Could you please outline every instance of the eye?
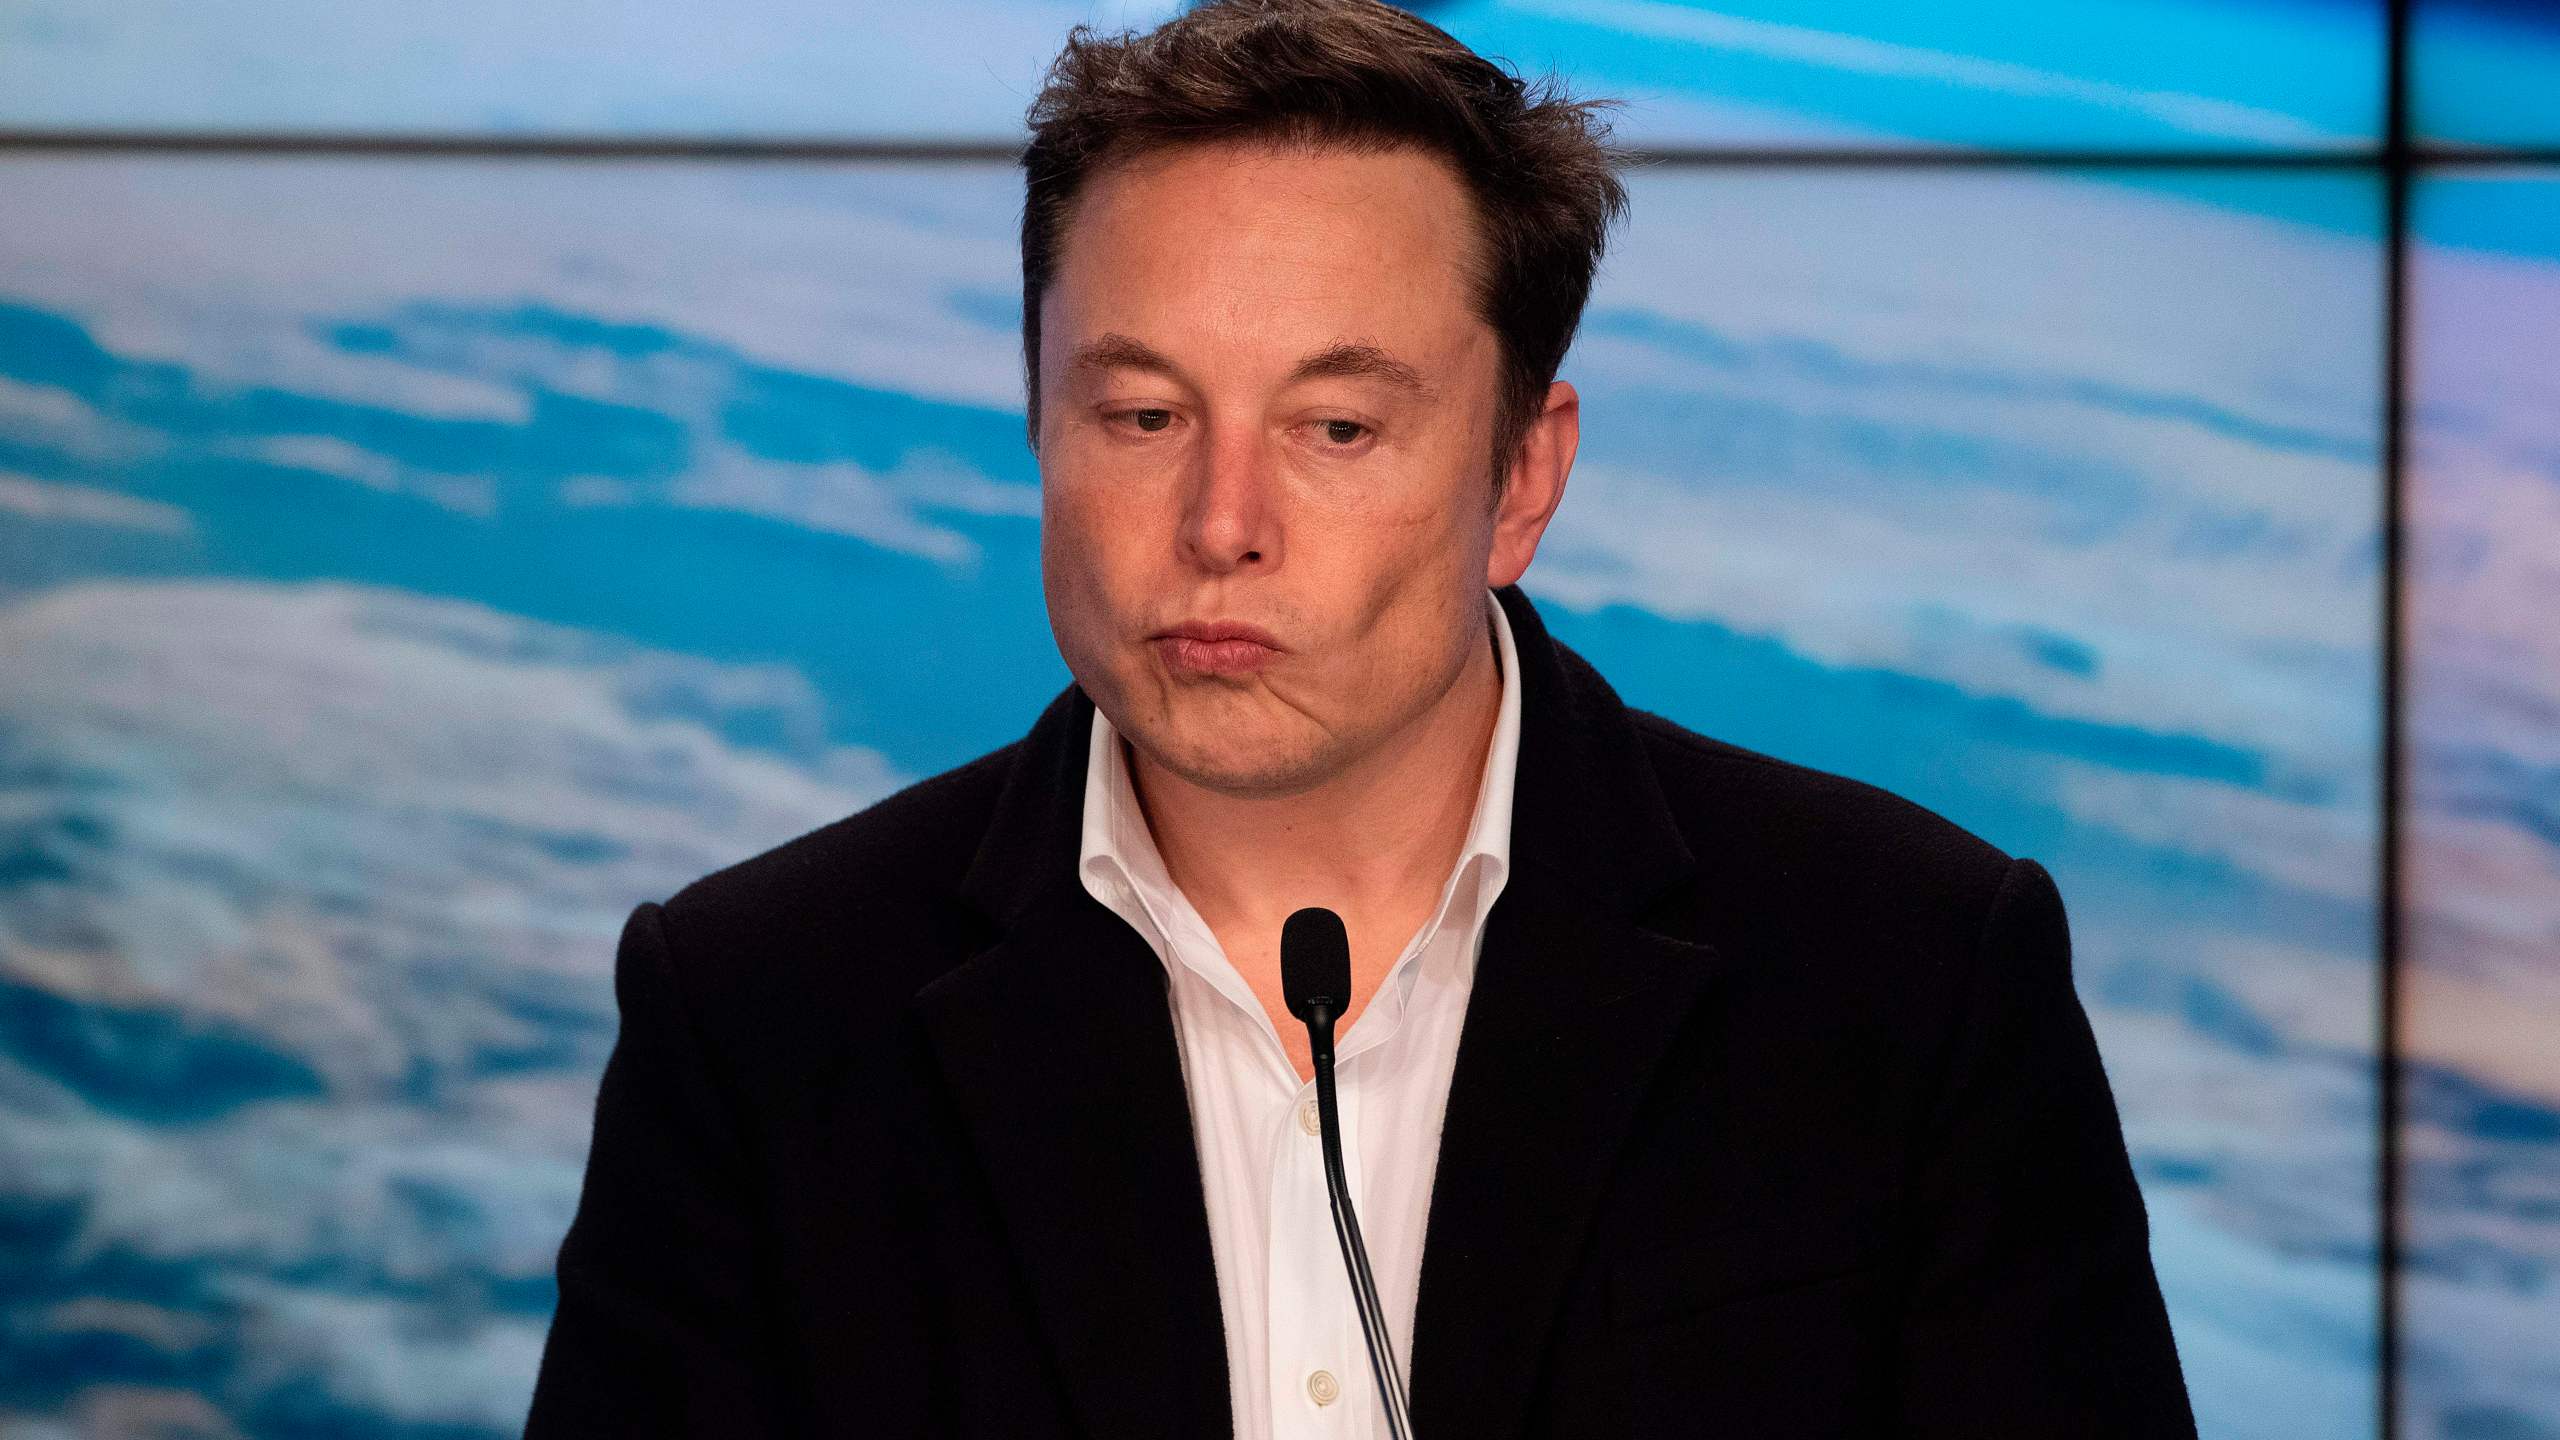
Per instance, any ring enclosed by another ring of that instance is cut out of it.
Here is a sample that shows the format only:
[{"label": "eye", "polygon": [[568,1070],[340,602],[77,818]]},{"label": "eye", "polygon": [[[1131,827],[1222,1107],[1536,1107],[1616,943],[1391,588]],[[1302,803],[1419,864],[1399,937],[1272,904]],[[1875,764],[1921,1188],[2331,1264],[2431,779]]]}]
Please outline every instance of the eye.
[{"label": "eye", "polygon": [[1119,412],[1119,417],[1133,420],[1144,433],[1159,433],[1170,424],[1172,413],[1168,408],[1140,408]]},{"label": "eye", "polygon": [[1369,433],[1369,427],[1360,422],[1343,419],[1329,419],[1316,422],[1322,429],[1327,439],[1333,442],[1333,448],[1349,448]]}]

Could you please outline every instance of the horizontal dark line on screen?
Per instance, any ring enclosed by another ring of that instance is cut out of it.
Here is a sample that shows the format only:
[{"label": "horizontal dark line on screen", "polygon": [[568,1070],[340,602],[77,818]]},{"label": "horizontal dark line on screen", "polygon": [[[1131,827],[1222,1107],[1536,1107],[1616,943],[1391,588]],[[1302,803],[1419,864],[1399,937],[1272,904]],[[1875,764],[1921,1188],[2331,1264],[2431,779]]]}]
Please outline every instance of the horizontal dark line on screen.
[{"label": "horizontal dark line on screen", "polygon": [[[660,136],[280,131],[0,129],[0,151],[285,155],[444,156],[478,158],[694,159],[1015,164],[1021,146],[997,141],[692,135]],[[2386,147],[2378,144],[2332,149],[1878,146],[1871,147],[1678,145],[1629,147],[1628,155],[1639,165],[1719,167],[1951,167],[2337,169],[2370,168],[2386,164]],[[2560,165],[2560,145],[2496,148],[2418,144],[2406,152],[2413,166]]]}]

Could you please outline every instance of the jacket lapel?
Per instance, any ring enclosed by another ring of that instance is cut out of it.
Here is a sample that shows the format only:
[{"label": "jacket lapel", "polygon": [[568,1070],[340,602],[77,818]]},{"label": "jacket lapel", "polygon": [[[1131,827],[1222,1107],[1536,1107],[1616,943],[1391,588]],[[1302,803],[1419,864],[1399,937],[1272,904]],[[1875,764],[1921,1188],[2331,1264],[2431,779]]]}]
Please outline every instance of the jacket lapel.
[{"label": "jacket lapel", "polygon": [[[1503,1438],[1516,1432],[1603,1185],[1654,1066],[1720,961],[1650,903],[1688,893],[1675,883],[1695,869],[1626,711],[1596,671],[1554,642],[1517,586],[1499,590],[1521,661],[1522,719],[1511,876],[1489,917],[1452,1078],[1426,1233],[1409,1370],[1418,1433]],[[1231,1405],[1206,1208],[1163,970],[1147,943],[1075,880],[1092,703],[1070,684],[1021,743],[962,891],[989,923],[988,942],[913,1002],[986,1172],[1078,1419],[1097,1435],[1186,1437],[1230,1433]]]},{"label": "jacket lapel", "polygon": [[1026,738],[997,804],[996,816],[961,887],[1000,931],[964,964],[921,990],[913,1000],[987,1177],[1081,1430],[1094,1435],[1149,1437],[1221,1436],[1231,1430],[1229,1383],[1206,1204],[1163,969],[1145,940],[1074,880],[1092,705],[1072,684],[1049,707]]},{"label": "jacket lapel", "polygon": [[1525,596],[1512,586],[1497,593],[1511,620],[1523,672],[1522,740],[1515,793],[1512,873],[1488,918],[1451,1082],[1421,1261],[1409,1389],[1416,1433],[1506,1440],[1519,1432],[1567,1286],[1579,1260],[1612,1162],[1675,1031],[1725,963],[1713,948],[1682,936],[1696,862],[1677,828],[1627,711],[1595,670],[1551,639]]},{"label": "jacket lapel", "polygon": [[1097,1436],[1190,1437],[1228,1434],[1231,1422],[1226,1360],[1204,1196],[1160,963],[1133,930],[1103,907],[1089,903],[1034,906],[1013,935],[924,993],[925,1015],[1027,1278],[1035,1309],[1083,1431]]},{"label": "jacket lapel", "polygon": [[1416,1433],[1504,1440],[1517,1435],[1606,1177],[1653,1068],[1714,967],[1713,951],[1590,912],[1578,892],[1533,869],[1514,875],[1488,926],[1454,1071],[1430,1206],[1415,1313],[1410,1393]]}]

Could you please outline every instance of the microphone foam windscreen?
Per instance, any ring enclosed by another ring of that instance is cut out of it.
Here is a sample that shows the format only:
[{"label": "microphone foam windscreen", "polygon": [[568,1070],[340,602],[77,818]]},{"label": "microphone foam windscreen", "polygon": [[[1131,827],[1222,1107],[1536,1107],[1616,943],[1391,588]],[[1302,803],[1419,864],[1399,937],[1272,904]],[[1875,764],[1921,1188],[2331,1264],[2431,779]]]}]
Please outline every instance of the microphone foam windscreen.
[{"label": "microphone foam windscreen", "polygon": [[1281,939],[1281,963],[1285,1000],[1292,1014],[1303,1022],[1308,1022],[1312,1000],[1326,1000],[1337,1019],[1349,1005],[1350,963],[1347,933],[1338,914],[1323,907],[1304,907],[1287,916]]}]

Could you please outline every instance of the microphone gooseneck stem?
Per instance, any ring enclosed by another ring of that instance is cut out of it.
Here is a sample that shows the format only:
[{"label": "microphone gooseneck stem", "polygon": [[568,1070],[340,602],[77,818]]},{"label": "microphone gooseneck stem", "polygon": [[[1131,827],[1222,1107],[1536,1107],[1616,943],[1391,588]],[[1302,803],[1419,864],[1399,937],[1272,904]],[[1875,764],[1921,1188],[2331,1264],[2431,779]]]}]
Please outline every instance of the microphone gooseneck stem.
[{"label": "microphone gooseneck stem", "polygon": [[1392,1440],[1411,1440],[1409,1408],[1401,1374],[1357,1222],[1343,1162],[1334,1074],[1333,1016],[1329,1007],[1318,1005],[1308,1017],[1324,1164],[1332,1217],[1359,1312],[1372,1372],[1375,1377]]}]

